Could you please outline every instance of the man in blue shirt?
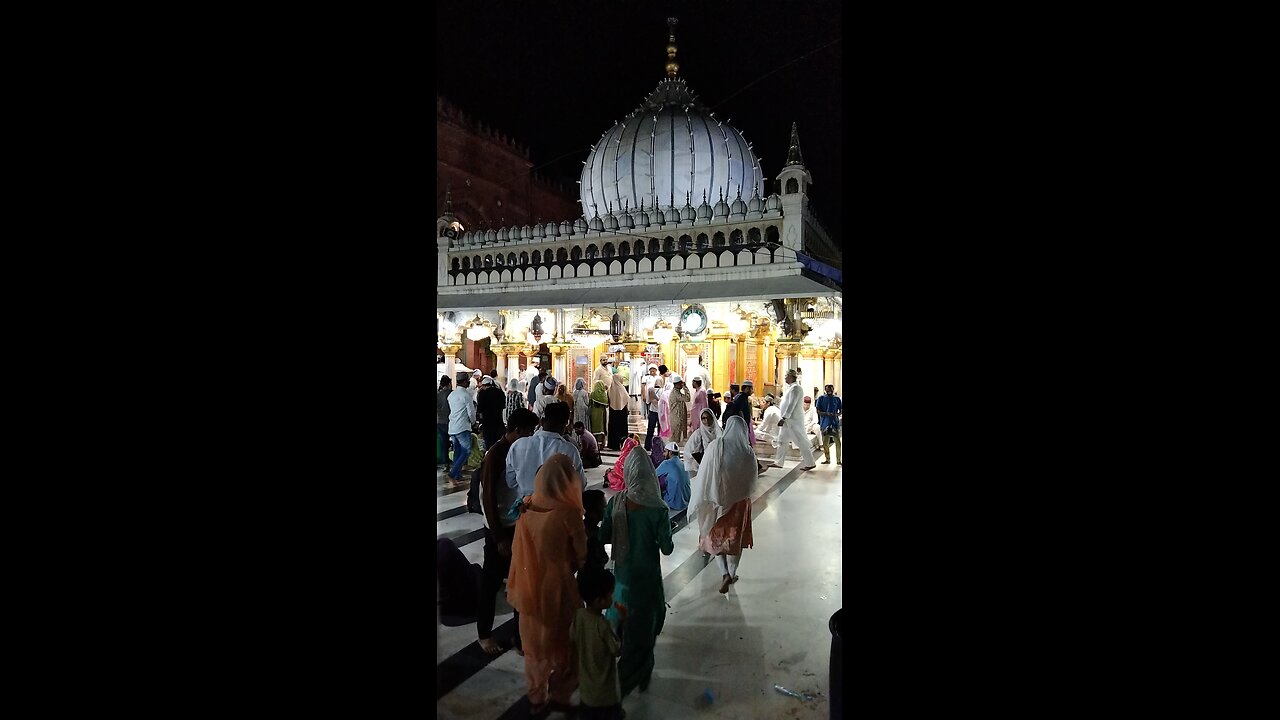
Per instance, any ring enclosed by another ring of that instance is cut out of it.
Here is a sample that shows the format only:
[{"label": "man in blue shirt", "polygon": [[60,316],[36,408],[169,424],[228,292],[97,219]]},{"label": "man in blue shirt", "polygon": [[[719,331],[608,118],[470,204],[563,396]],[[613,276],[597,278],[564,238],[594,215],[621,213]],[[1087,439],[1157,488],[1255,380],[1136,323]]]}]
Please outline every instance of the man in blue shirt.
[{"label": "man in blue shirt", "polygon": [[824,387],[825,394],[817,399],[817,409],[819,417],[819,423],[824,439],[823,449],[825,458],[822,464],[830,464],[830,448],[834,443],[837,456],[837,464],[842,466],[842,459],[840,419],[842,411],[842,400],[835,394],[833,385],[829,384]]},{"label": "man in blue shirt", "polygon": [[462,479],[462,471],[471,451],[472,430],[477,418],[475,407],[470,393],[467,388],[471,380],[464,374],[459,374],[457,386],[447,397],[449,409],[449,422],[448,431],[452,440],[454,455],[453,464],[447,475],[450,487],[458,487]]},{"label": "man in blue shirt", "polygon": [[655,470],[663,486],[663,499],[670,510],[683,510],[687,508],[691,494],[690,479],[686,470],[680,459],[678,443],[668,442],[665,447],[664,460]]}]

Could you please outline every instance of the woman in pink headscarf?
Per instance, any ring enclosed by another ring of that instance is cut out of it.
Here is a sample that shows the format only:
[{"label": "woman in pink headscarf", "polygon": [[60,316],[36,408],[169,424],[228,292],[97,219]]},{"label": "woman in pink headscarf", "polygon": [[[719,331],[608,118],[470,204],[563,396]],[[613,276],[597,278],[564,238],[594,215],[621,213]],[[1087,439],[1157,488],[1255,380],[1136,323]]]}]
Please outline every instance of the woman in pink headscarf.
[{"label": "woman in pink headscarf", "polygon": [[707,394],[707,390],[702,387],[702,378],[695,376],[692,380],[692,387],[694,392],[692,404],[689,414],[688,423],[690,436],[700,426],[701,411],[709,407]]},{"label": "woman in pink headscarf", "polygon": [[629,453],[641,445],[634,435],[627,438],[622,447],[619,457],[614,466],[608,473],[606,477],[610,488],[616,491],[620,491],[625,489],[624,468],[625,461]]}]

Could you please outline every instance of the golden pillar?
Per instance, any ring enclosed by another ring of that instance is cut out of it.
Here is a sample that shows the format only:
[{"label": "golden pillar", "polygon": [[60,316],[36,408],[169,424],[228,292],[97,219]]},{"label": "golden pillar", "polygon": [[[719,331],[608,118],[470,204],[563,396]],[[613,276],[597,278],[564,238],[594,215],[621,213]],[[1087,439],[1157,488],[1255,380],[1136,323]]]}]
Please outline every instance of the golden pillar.
[{"label": "golden pillar", "polygon": [[835,385],[836,393],[843,397],[842,378],[843,380],[842,355],[842,350],[838,349],[835,352],[833,363],[834,370],[833,383]]},{"label": "golden pillar", "polygon": [[[735,359],[736,371],[736,376],[730,382],[741,385],[744,380],[748,379],[747,372],[748,341],[749,336],[745,333],[735,338],[735,347],[736,355]],[[760,382],[760,378],[752,376],[751,380],[755,383]],[[759,374],[758,365],[756,374]]]},{"label": "golden pillar", "polygon": [[800,352],[800,359],[802,372],[801,376],[802,388],[804,395],[811,396],[816,392],[815,387],[819,388],[823,383],[822,367],[823,349],[809,344],[802,344]]},{"label": "golden pillar", "polygon": [[757,372],[761,377],[752,379],[763,386],[765,384],[774,384],[776,381],[774,376],[776,364],[774,360],[772,341],[772,335],[767,324],[760,327],[756,332]]},{"label": "golden pillar", "polygon": [[794,341],[790,342],[783,341],[777,344],[776,356],[777,362],[777,371],[775,377],[774,384],[780,387],[783,383],[786,371],[790,369],[795,369],[798,365],[797,359],[800,353],[800,343]]},{"label": "golden pillar", "polygon": [[663,362],[673,374],[678,374],[680,373],[679,364],[678,350],[679,344],[679,336],[677,335],[669,342],[661,345]]},{"label": "golden pillar", "polygon": [[[513,377],[519,378],[520,374],[519,359],[523,349],[526,346],[516,343],[507,343],[500,346],[502,353],[506,358],[504,369],[504,374],[507,380]],[[505,391],[506,387],[501,388]]]},{"label": "golden pillar", "polygon": [[824,376],[823,387],[828,384],[836,385],[835,362],[837,351],[833,349],[828,349],[823,352],[824,364]]},{"label": "golden pillar", "polygon": [[730,377],[729,360],[732,350],[731,337],[725,325],[718,321],[713,321],[708,337],[711,347],[710,357],[708,361],[707,368],[711,375],[711,388],[727,390],[728,384],[733,381]]},{"label": "golden pillar", "polygon": [[454,343],[452,344],[447,344],[442,347],[442,351],[445,359],[445,374],[452,381],[456,380],[455,368],[457,361],[457,354],[461,349],[461,343]]},{"label": "golden pillar", "polygon": [[567,365],[565,362],[567,352],[571,346],[569,343],[549,343],[548,348],[552,355],[552,367],[550,371],[557,381],[562,383],[567,380]]}]

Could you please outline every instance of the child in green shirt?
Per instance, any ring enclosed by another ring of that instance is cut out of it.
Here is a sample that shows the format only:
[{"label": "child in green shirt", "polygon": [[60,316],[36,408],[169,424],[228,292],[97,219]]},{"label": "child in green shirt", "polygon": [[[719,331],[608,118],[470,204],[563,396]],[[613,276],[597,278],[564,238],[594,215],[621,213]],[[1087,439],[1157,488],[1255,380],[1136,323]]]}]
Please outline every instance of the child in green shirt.
[{"label": "child in green shirt", "polygon": [[612,606],[615,583],[614,575],[610,571],[588,565],[580,571],[577,578],[579,592],[587,606],[576,611],[570,629],[570,637],[576,648],[579,664],[579,690],[581,703],[579,717],[583,720],[617,720],[626,716],[621,707],[616,659],[620,653],[620,643],[602,612]]}]

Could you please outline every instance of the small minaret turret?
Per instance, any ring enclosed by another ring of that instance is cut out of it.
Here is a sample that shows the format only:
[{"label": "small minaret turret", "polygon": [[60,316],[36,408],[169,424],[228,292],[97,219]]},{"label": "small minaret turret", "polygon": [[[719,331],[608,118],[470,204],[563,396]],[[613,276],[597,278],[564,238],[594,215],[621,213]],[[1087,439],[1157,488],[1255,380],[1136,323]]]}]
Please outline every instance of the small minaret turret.
[{"label": "small minaret turret", "polygon": [[780,239],[783,246],[783,258],[787,259],[795,253],[803,252],[805,227],[803,218],[808,211],[808,197],[809,189],[813,182],[810,174],[804,164],[800,148],[797,125],[793,122],[787,160],[777,178],[781,187],[780,197],[783,222]]}]

